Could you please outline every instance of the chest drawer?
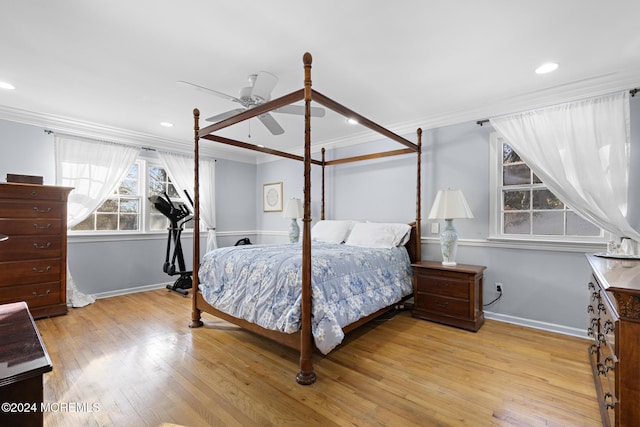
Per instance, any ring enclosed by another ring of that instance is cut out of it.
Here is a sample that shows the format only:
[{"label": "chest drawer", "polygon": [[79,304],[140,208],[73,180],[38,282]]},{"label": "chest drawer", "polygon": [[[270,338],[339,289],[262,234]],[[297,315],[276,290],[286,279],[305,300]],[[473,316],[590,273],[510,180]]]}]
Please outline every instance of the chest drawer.
[{"label": "chest drawer", "polygon": [[4,262],[0,262],[0,288],[7,286],[13,286],[23,284],[30,284],[47,282],[60,281],[61,277],[61,265],[60,258],[52,258],[50,259]]},{"label": "chest drawer", "polygon": [[48,305],[60,303],[61,299],[61,287],[60,282],[43,283],[27,285],[6,287],[0,288],[0,304],[16,301],[24,301],[28,303],[29,308],[40,307]]},{"label": "chest drawer", "polygon": [[469,284],[468,280],[447,276],[425,273],[417,273],[416,290],[418,292],[422,292],[445,296],[467,300],[469,299]]},{"label": "chest drawer", "polygon": [[28,219],[10,219],[0,218],[0,234],[3,234],[11,236],[18,235],[60,235],[62,231],[62,222],[60,218],[44,219],[40,218]]},{"label": "chest drawer", "polygon": [[49,235],[41,236],[36,235],[32,236],[14,236],[0,245],[0,261],[15,261],[28,259],[49,258],[57,258],[61,256],[61,242],[62,238],[58,235]]},{"label": "chest drawer", "polygon": [[0,185],[0,199],[46,200],[66,202],[68,194],[71,188],[47,186],[9,183],[5,184],[4,183]]},{"label": "chest drawer", "polygon": [[13,199],[15,200],[0,200],[0,218],[60,218],[63,207],[62,202],[49,200],[32,200],[34,201],[19,200]]}]

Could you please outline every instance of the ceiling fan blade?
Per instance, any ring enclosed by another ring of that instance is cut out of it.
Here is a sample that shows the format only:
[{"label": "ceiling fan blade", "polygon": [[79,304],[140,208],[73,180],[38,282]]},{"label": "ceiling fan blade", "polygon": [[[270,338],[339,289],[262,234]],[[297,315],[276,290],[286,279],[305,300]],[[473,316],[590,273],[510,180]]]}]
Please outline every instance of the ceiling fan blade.
[{"label": "ceiling fan blade", "polygon": [[225,99],[240,103],[240,99],[230,95],[211,89],[195,84],[189,82],[183,81],[177,81],[177,84],[181,86],[186,87],[193,89],[211,94],[219,97]]},{"label": "ceiling fan blade", "polygon": [[271,96],[271,93],[278,81],[278,78],[274,75],[268,72],[264,71],[260,71],[257,75],[256,79],[253,85],[253,89],[251,93],[251,97],[258,98],[261,102],[265,102],[269,100]]},{"label": "ceiling fan blade", "polygon": [[284,130],[277,122],[269,113],[264,113],[266,114],[259,115],[258,118],[273,135],[279,135],[284,133]]},{"label": "ceiling fan blade", "polygon": [[[305,107],[300,105],[288,105],[277,109],[273,112],[281,113],[301,115],[305,115]],[[325,109],[320,107],[311,107],[311,117],[324,117],[326,113]]]},{"label": "ceiling fan blade", "polygon": [[207,121],[210,122],[218,122],[223,120],[229,117],[231,117],[241,112],[245,111],[244,109],[240,108],[232,110],[204,119]]}]

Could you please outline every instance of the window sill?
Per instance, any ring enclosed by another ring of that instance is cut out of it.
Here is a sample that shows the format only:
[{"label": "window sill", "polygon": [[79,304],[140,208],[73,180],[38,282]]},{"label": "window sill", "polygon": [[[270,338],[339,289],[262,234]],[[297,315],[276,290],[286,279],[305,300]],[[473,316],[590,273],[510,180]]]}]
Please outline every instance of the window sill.
[{"label": "window sill", "polygon": [[488,237],[487,240],[494,246],[499,247],[514,248],[532,250],[561,251],[566,252],[578,252],[582,253],[591,252],[597,252],[606,250],[607,246],[606,242],[560,240],[544,239],[528,239],[499,237]]},{"label": "window sill", "polygon": [[[90,233],[77,233],[69,232],[67,239],[69,243],[82,243],[105,242],[135,241],[167,239],[167,231],[158,231],[156,232],[131,232],[109,233],[100,233],[96,232]],[[183,237],[191,238],[193,234],[191,230],[184,230],[182,236]]]},{"label": "window sill", "polygon": [[[521,239],[497,237],[488,237],[485,239],[458,239],[458,246],[467,246],[486,247],[506,249],[552,251],[582,253],[590,253],[606,251],[608,245],[603,242],[589,242],[567,241]],[[428,243],[439,244],[439,238],[435,237],[423,237],[422,241]]]}]

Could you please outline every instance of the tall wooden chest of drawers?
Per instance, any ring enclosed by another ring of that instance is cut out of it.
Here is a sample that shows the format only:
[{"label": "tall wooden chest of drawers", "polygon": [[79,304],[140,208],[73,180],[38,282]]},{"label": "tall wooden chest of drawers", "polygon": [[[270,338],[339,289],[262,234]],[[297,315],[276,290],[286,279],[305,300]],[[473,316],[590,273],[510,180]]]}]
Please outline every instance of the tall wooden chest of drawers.
[{"label": "tall wooden chest of drawers", "polygon": [[22,301],[26,302],[32,315],[36,318],[58,315],[67,313],[66,294],[67,228],[67,197],[72,188],[26,184],[0,183],[0,234],[8,235],[9,239],[0,243],[0,304]]},{"label": "tall wooden chest of drawers", "polygon": [[589,283],[590,299],[587,309],[590,317],[588,333],[594,340],[588,350],[603,423],[606,426],[638,426],[640,422],[640,260],[611,259],[587,255],[592,271],[592,277]]}]

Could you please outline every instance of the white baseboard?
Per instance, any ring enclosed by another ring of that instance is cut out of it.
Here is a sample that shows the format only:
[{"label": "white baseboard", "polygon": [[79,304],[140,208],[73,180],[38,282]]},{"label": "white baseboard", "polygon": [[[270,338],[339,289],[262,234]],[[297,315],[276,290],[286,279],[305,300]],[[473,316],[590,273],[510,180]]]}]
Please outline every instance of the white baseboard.
[{"label": "white baseboard", "polygon": [[580,338],[589,339],[585,329],[574,328],[561,325],[544,322],[523,318],[485,311],[485,318],[532,328],[576,337]]},{"label": "white baseboard", "polygon": [[173,283],[171,282],[157,284],[147,285],[137,287],[122,289],[94,294],[93,295],[94,298],[99,299],[107,298],[124,295],[153,290],[166,288],[167,285],[171,285]]}]

